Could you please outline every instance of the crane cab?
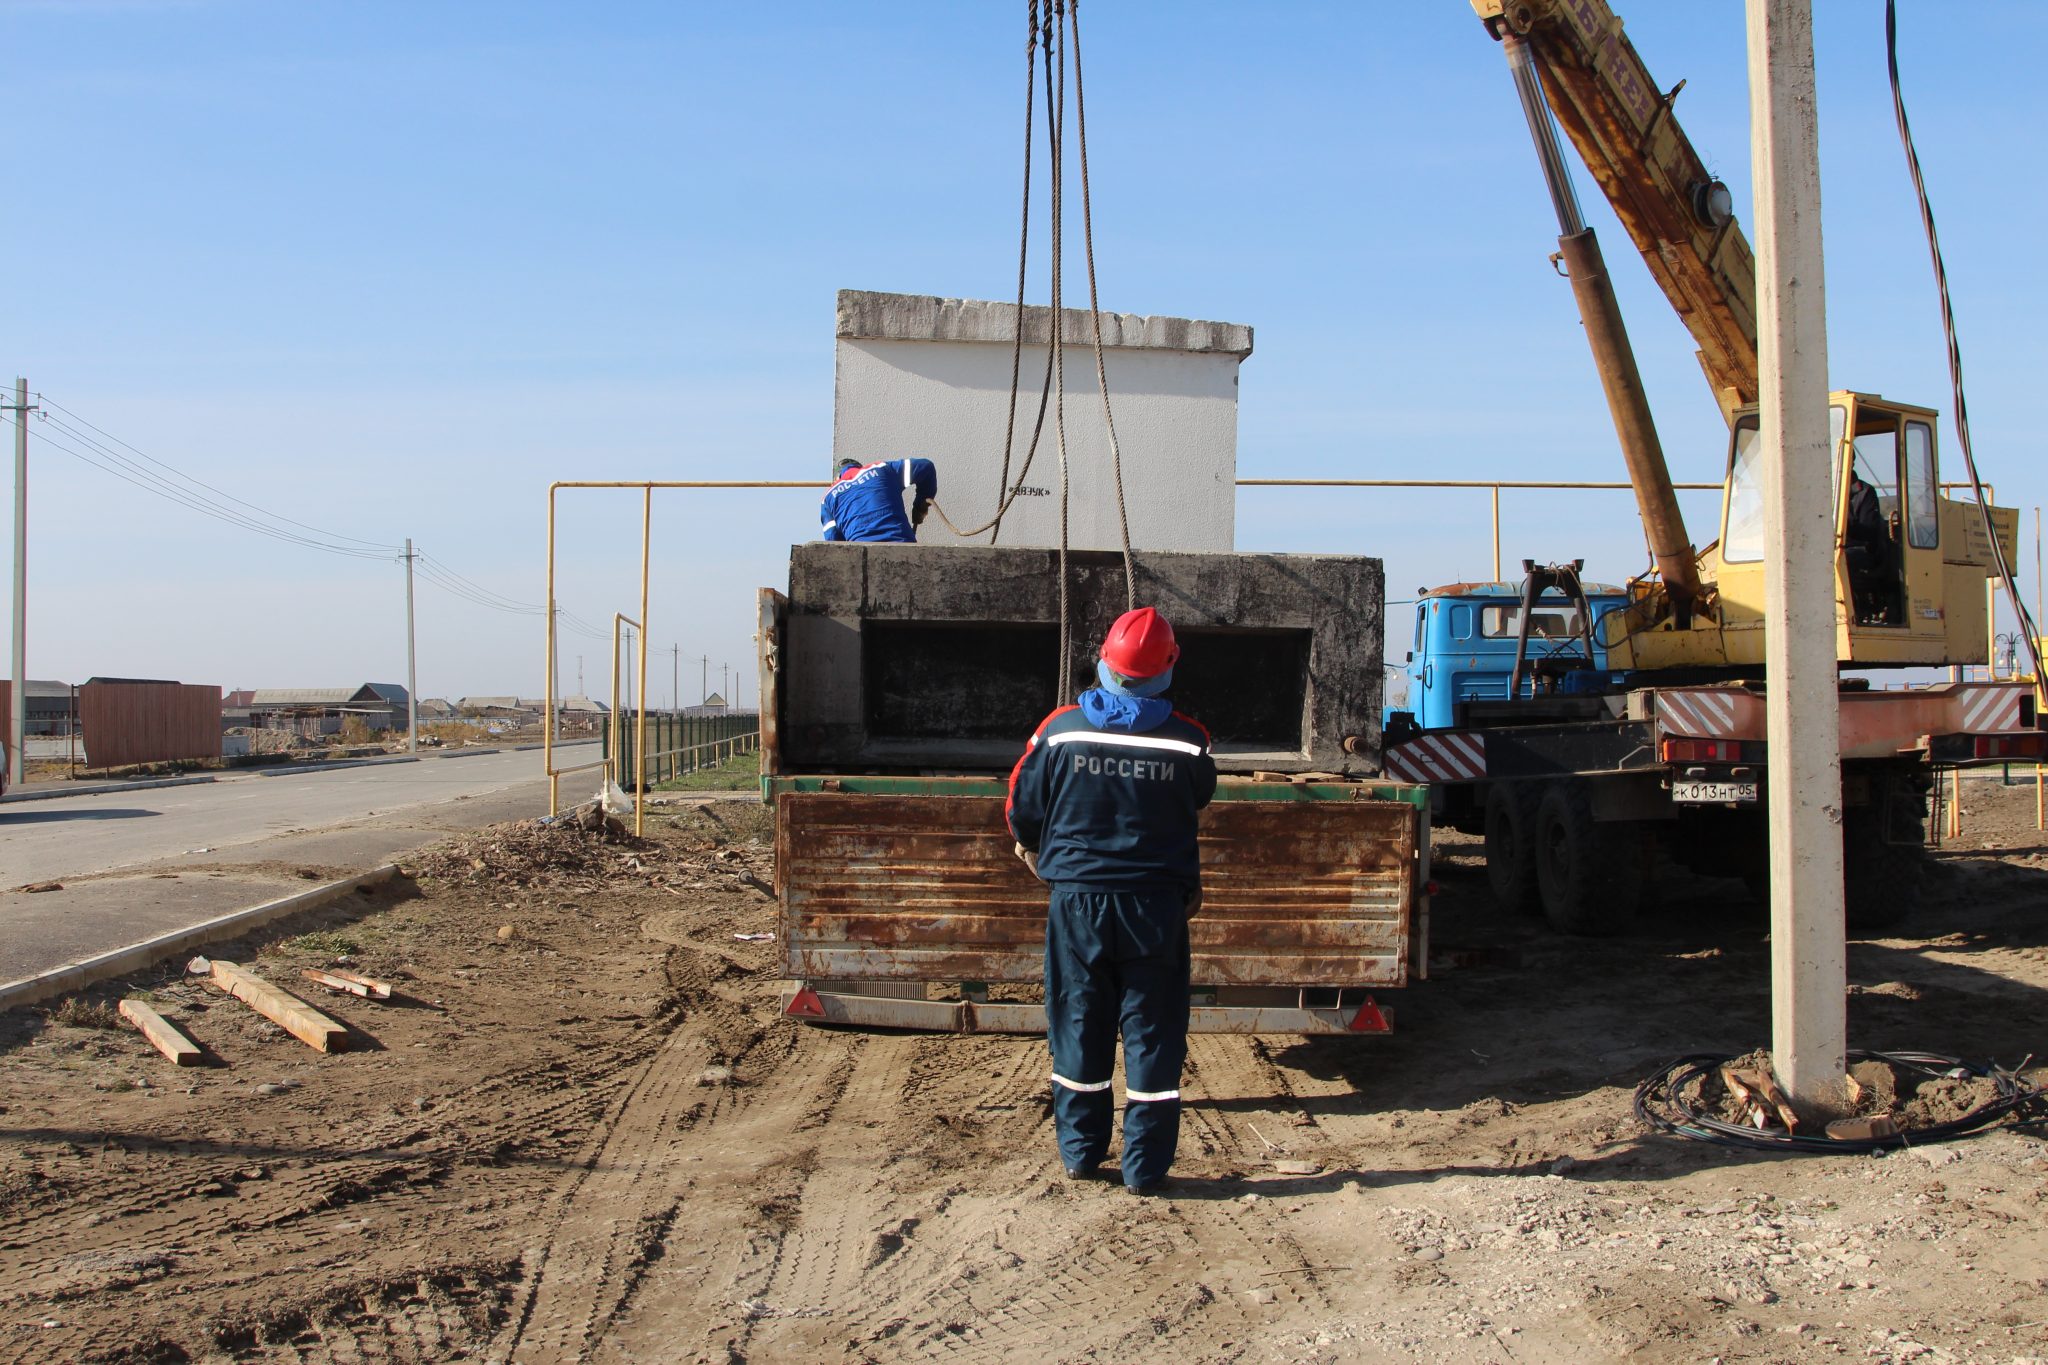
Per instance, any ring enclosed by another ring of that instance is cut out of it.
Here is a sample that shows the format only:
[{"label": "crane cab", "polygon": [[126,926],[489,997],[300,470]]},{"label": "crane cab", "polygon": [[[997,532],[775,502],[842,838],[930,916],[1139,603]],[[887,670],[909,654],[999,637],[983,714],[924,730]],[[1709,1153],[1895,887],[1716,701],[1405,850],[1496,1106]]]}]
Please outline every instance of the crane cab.
[{"label": "crane cab", "polygon": [[[1836,625],[1840,663],[1865,666],[1941,666],[1984,661],[1989,649],[1990,607],[1987,585],[1995,573],[1995,559],[1974,502],[1944,497],[1938,458],[1936,411],[1851,390],[1830,396],[1830,466],[1834,493]],[[1714,591],[1711,619],[1695,619],[1687,630],[1668,620],[1631,635],[1617,650],[1636,668],[1700,665],[1762,665],[1764,658],[1764,495],[1758,411],[1752,404],[1733,413],[1719,539],[1700,554],[1701,577]],[[2009,557],[2017,553],[2018,515],[2012,508],[1992,508],[1992,521]]]}]

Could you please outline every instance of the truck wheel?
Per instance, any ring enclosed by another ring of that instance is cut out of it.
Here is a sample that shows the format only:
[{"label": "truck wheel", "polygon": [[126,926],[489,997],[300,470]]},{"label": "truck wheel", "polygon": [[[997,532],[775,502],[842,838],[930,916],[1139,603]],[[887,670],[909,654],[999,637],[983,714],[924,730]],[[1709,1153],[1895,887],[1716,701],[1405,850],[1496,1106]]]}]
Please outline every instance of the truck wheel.
[{"label": "truck wheel", "polygon": [[1924,837],[1925,799],[1907,786],[1889,784],[1879,789],[1871,805],[1850,808],[1844,813],[1843,844],[1846,925],[1855,931],[1890,928],[1902,922],[1916,906],[1927,865]]},{"label": "truck wheel", "polygon": [[1485,858],[1488,881],[1492,894],[1503,909],[1518,914],[1533,912],[1537,908],[1536,864],[1534,838],[1537,799],[1534,785],[1527,783],[1496,783],[1491,785],[1485,802],[1484,819]]},{"label": "truck wheel", "polygon": [[1548,922],[1560,932],[1586,936],[1609,936],[1625,931],[1639,909],[1653,852],[1651,841],[1639,822],[1595,822],[1589,793],[1583,783],[1569,782],[1549,786],[1536,807],[1534,849],[1538,888]]}]

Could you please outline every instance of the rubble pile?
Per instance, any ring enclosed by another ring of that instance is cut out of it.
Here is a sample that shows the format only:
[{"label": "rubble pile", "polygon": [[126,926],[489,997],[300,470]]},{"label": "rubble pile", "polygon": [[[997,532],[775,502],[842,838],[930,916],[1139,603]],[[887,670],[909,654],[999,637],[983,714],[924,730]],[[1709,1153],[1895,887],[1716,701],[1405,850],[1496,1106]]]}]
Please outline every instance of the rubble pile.
[{"label": "rubble pile", "polygon": [[627,826],[592,803],[554,817],[491,825],[422,852],[405,869],[411,876],[468,884],[520,888],[575,883],[586,889],[633,884],[672,890],[721,886],[736,890],[744,886],[772,895],[767,875],[773,856],[757,841],[730,845],[717,838],[695,847],[634,837]]}]

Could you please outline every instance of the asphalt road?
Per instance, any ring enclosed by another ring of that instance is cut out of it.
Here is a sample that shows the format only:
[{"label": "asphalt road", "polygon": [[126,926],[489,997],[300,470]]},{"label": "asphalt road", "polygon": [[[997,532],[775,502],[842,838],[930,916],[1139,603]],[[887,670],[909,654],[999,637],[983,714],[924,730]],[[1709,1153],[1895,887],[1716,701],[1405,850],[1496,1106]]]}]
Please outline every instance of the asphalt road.
[{"label": "asphalt road", "polygon": [[[23,977],[307,888],[306,872],[333,878],[377,865],[426,843],[481,825],[545,814],[547,795],[543,754],[536,749],[263,777],[251,774],[208,784],[0,804],[0,983]],[[562,779],[564,804],[585,799],[595,787],[594,773]],[[564,762],[573,765],[595,758],[594,746],[569,746]],[[62,891],[27,893],[18,887],[62,882]]]},{"label": "asphalt road", "polygon": [[[0,805],[0,866],[9,885],[105,872],[204,851],[220,853],[283,836],[430,805],[528,787],[529,814],[544,813],[546,794],[541,750],[458,757],[436,756],[409,763],[382,764],[277,776],[240,776],[213,783]],[[583,795],[580,776],[564,779],[565,800]],[[586,749],[569,749],[582,762]]]}]

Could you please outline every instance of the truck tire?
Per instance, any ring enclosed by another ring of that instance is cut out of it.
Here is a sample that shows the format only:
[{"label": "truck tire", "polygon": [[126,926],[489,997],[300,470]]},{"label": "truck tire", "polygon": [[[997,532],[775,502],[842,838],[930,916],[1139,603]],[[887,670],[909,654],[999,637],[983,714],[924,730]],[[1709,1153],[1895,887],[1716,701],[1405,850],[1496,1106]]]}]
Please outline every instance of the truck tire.
[{"label": "truck tire", "polygon": [[1590,795],[1583,782],[1562,782],[1547,787],[1536,807],[1534,850],[1538,888],[1547,920],[1560,932],[1584,936],[1610,936],[1625,931],[1639,910],[1654,849],[1642,822],[1597,822],[1593,817]]},{"label": "truck tire", "polygon": [[1889,928],[1902,922],[1916,907],[1927,867],[1924,839],[1925,798],[1903,784],[1887,784],[1879,788],[1872,804],[1847,808],[1843,821],[1845,920],[1849,929],[1865,931]]},{"label": "truck tire", "polygon": [[1484,845],[1488,883],[1494,897],[1504,910],[1517,914],[1533,913],[1538,906],[1534,838],[1538,789],[1534,783],[1491,783],[1484,805]]}]

